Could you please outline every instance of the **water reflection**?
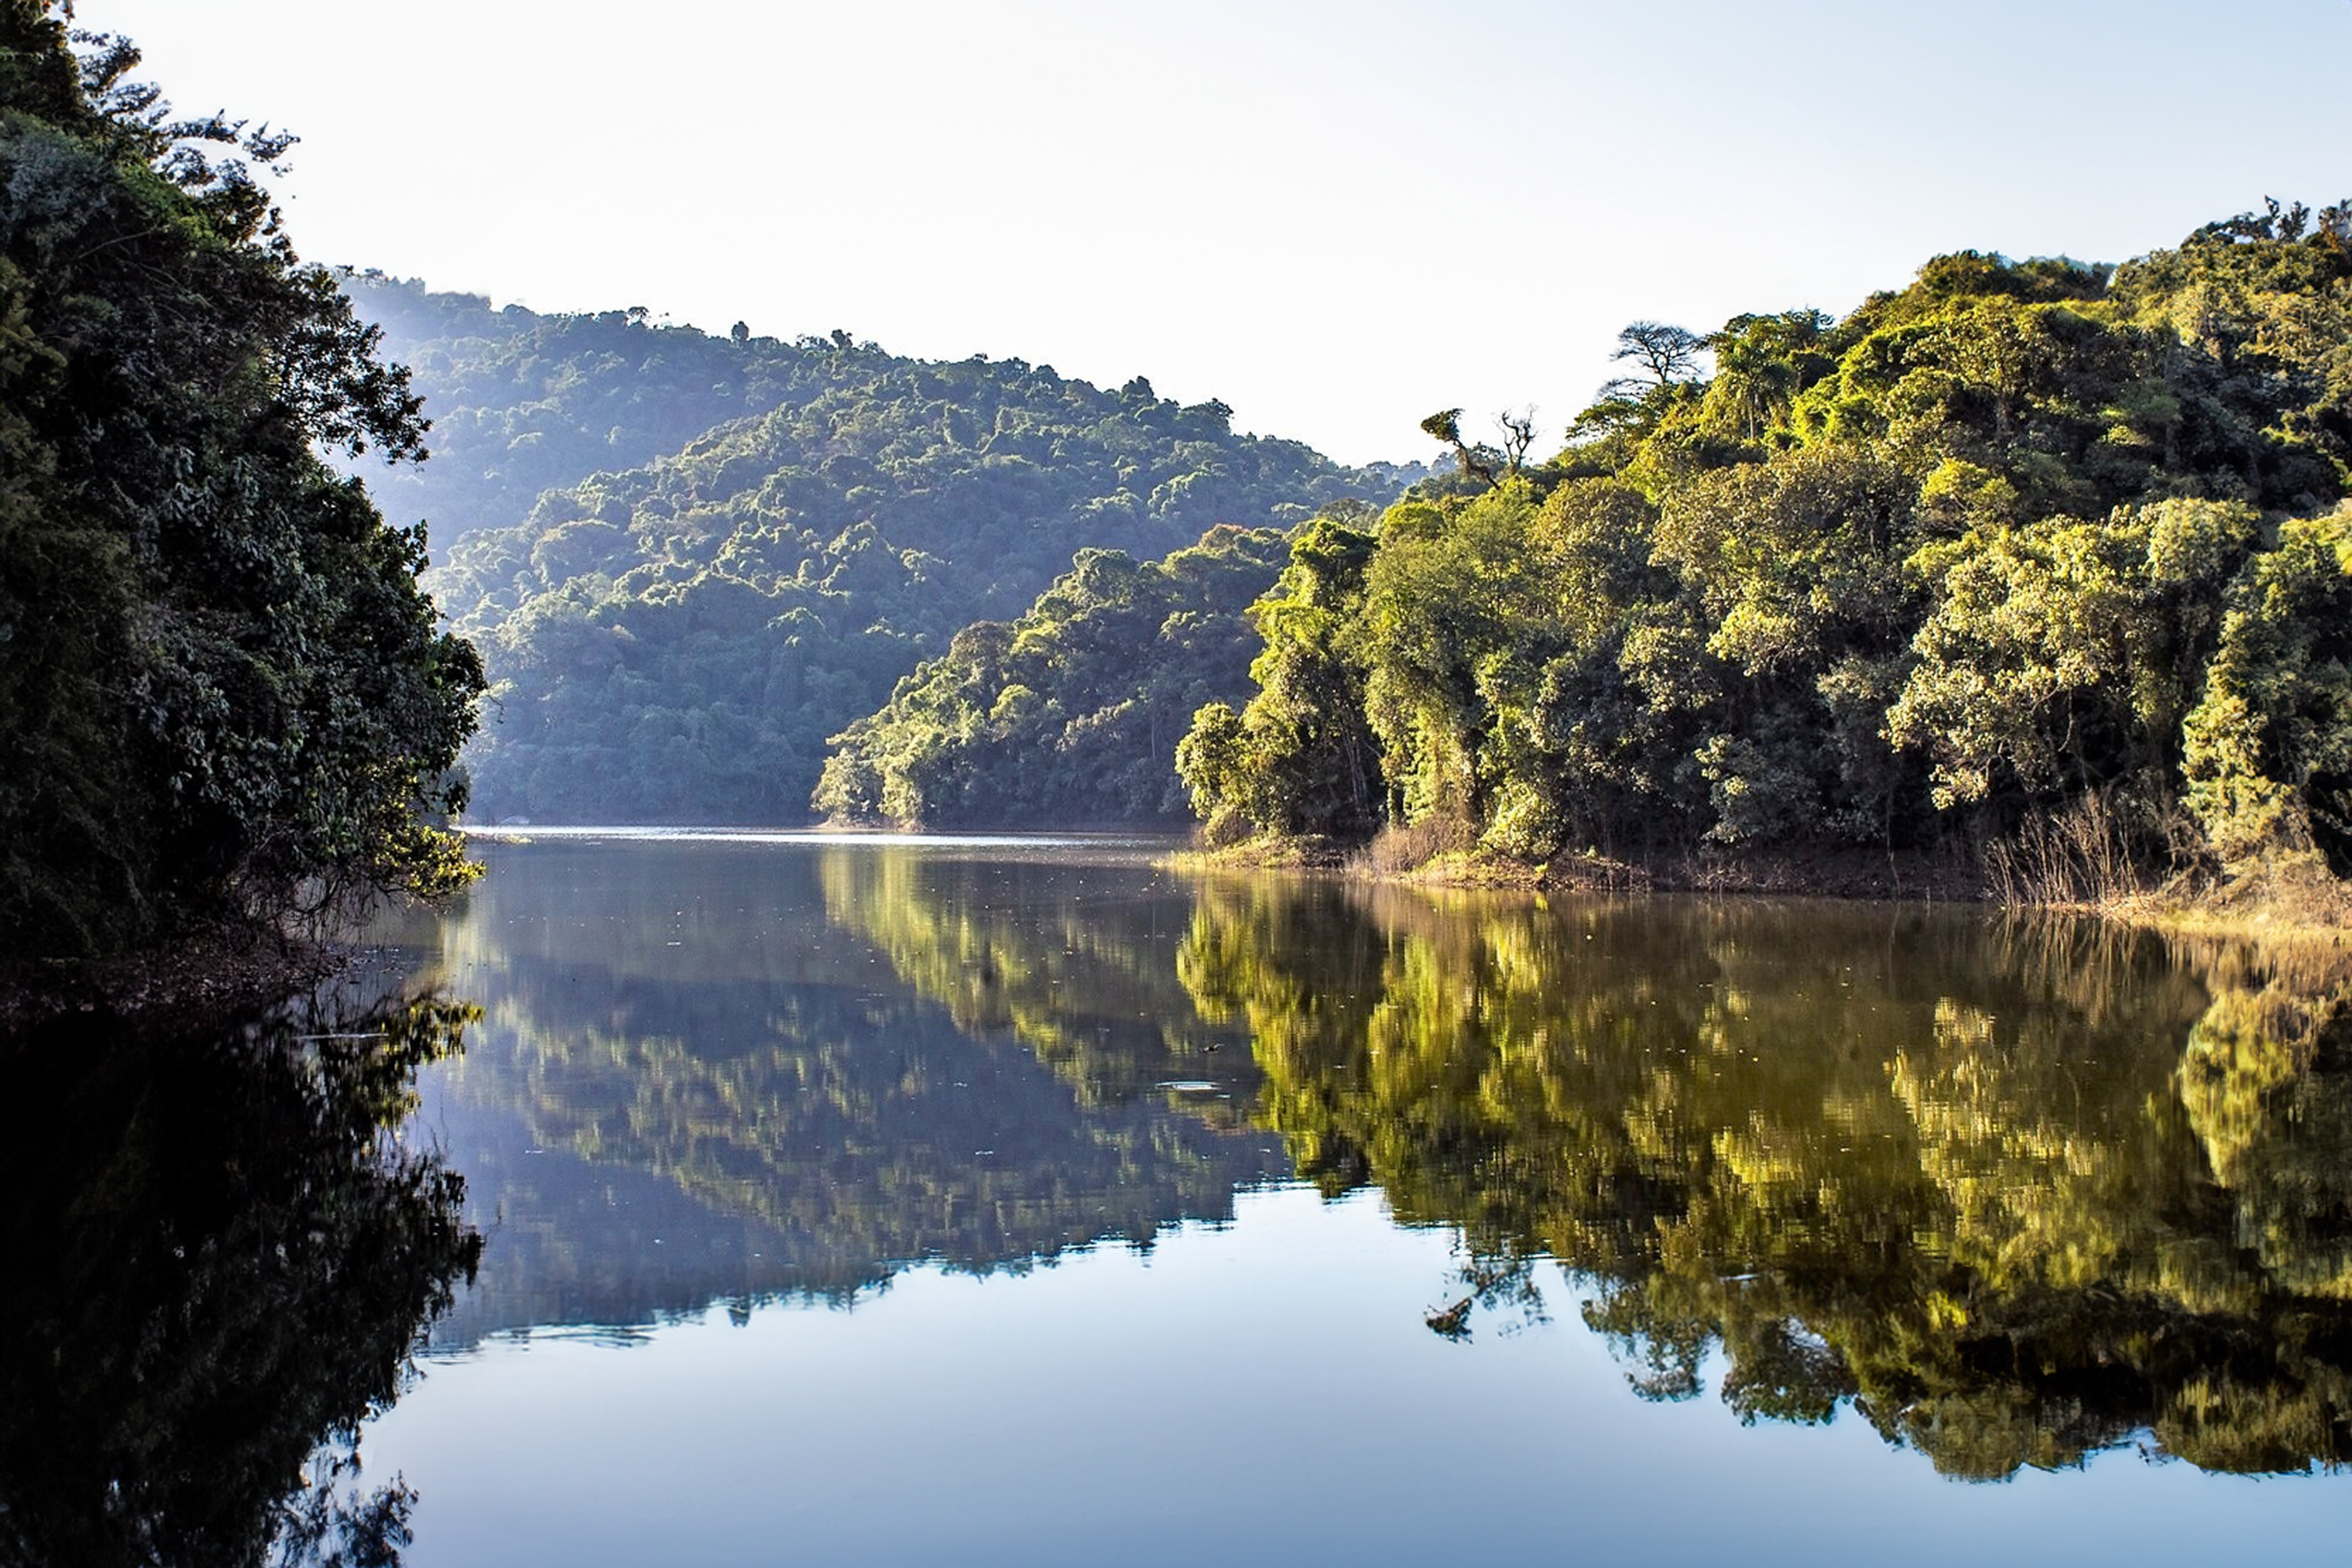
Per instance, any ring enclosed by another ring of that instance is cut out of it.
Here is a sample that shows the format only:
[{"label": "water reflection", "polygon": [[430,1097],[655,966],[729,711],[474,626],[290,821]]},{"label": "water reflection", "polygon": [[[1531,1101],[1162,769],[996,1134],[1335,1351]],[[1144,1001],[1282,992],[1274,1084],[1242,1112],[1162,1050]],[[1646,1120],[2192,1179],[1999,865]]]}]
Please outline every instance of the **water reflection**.
[{"label": "water reflection", "polygon": [[[501,858],[462,914],[409,941],[436,945],[441,974],[487,1004],[486,1032],[426,1120],[482,1185],[477,1213],[495,1236],[483,1282],[436,1331],[454,1350],[497,1331],[548,1325],[601,1327],[618,1336],[723,1300],[740,1314],[774,1295],[849,1301],[919,1262],[978,1272],[1018,1271],[1105,1239],[1144,1245],[1182,1220],[1229,1218],[1236,1189],[1287,1173],[1278,1139],[1238,1135],[1199,1064],[1229,1031],[1169,1029],[1189,1008],[1165,962],[1190,907],[1175,889],[1066,929],[1022,899],[1055,869],[1010,859],[949,866],[901,851],[828,848],[764,855],[728,844],[638,847],[619,858],[602,846],[553,844]],[[1143,979],[1155,921],[1164,928],[1157,983]],[[1202,1101],[1202,1116],[1171,1114],[1171,1097]],[[1071,889],[1099,868],[1063,866]]]},{"label": "water reflection", "polygon": [[1586,904],[1560,911],[1491,901],[1216,885],[1205,889],[1180,963],[1205,1014],[1245,1016],[1266,1081],[1258,1111],[1327,1186],[1377,1183],[1403,1218],[1462,1226],[1473,1246],[1472,1300],[1525,1301],[1528,1258],[1557,1257],[1591,1284],[1585,1320],[1621,1346],[1635,1392],[1664,1400],[1698,1394],[1708,1352],[1725,1356],[1724,1398],[1743,1419],[1824,1420],[1843,1403],[1951,1475],[1994,1479],[2152,1434],[2151,1449],[2218,1470],[2271,1472],[2340,1464],[2352,1450],[2352,1085],[2342,984],[2265,969],[2239,953],[2191,963],[2156,942],[2080,925],[2010,926],[1873,910]]},{"label": "water reflection", "polygon": [[481,1241],[460,1219],[463,1181],[435,1155],[404,1151],[393,1135],[410,1110],[416,1070],[457,1049],[469,1010],[432,997],[363,1005],[337,996],[313,1000],[224,1034],[132,1031],[84,1017],[6,1041],[0,1056],[0,1563],[245,1563],[264,1560],[397,1563],[413,1495],[404,1483],[359,1472],[360,1423],[392,1403],[423,1325],[473,1272]]},{"label": "water reflection", "polygon": [[[1823,1421],[1843,1404],[1958,1477],[2064,1466],[2149,1432],[2156,1451],[2224,1471],[2284,1471],[2344,1461],[2352,1407],[2352,1094],[2340,988],[2222,953],[2196,963],[2154,941],[2076,923],[2021,927],[1884,910],[1601,902],[1549,910],[1524,901],[1271,882],[1205,885],[1172,963],[1202,1026],[1239,1023],[1262,1079],[1245,1118],[1284,1135],[1298,1173],[1334,1193],[1377,1184],[1403,1222],[1461,1227],[1470,1245],[1458,1298],[1427,1313],[1433,1331],[1463,1338],[1484,1314],[1518,1321],[1545,1310],[1529,1264],[1556,1257],[1589,1284],[1582,1318],[1622,1348],[1633,1390],[1649,1399],[1696,1396],[1709,1352],[1724,1355],[1721,1397],[1745,1420]],[[1020,1033],[1053,1054],[1087,1004],[1072,994],[1086,976],[934,880],[875,875],[835,910],[888,932],[902,973],[969,1008],[975,951],[1001,975],[1056,969]],[[1093,957],[1123,994],[1158,970],[1133,951]],[[936,933],[935,950],[903,954],[917,931]]]},{"label": "water reflection", "polygon": [[[456,983],[489,1005],[488,1043],[457,1069],[435,1125],[496,1195],[499,1228],[483,1284],[452,1319],[451,1342],[541,1323],[629,1325],[782,1292],[851,1300],[919,1259],[983,1273],[1230,1213],[1237,1186],[1294,1175],[1334,1195],[1376,1187],[1400,1223],[1460,1231],[1459,1275],[1412,1305],[1434,1333],[1473,1342],[1562,1312],[1604,1337],[1642,1399],[1721,1398],[1742,1422],[1819,1423],[1848,1409],[1948,1476],[1991,1479],[2128,1445],[2212,1470],[2272,1473],[2342,1465],[2352,1441],[2352,1060],[2341,963],[2182,949],[2083,924],[2004,925],[1978,914],[1856,907],[1513,900],[1278,881],[1175,882],[1140,867],[870,847],[614,847],[518,846],[437,940]],[[1550,1259],[1569,1269],[1573,1303],[1545,1300]]]}]

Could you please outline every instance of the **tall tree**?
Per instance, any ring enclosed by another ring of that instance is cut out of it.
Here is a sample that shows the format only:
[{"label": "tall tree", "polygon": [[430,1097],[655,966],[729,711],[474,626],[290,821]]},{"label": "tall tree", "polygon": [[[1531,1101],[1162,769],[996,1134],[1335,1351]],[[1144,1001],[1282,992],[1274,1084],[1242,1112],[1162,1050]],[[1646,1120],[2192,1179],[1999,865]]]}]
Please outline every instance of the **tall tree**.
[{"label": "tall tree", "polygon": [[1708,339],[1677,325],[1639,320],[1621,330],[1612,361],[1632,363],[1639,372],[1638,376],[1610,384],[1630,388],[1662,387],[1697,378],[1700,357],[1708,348]]}]

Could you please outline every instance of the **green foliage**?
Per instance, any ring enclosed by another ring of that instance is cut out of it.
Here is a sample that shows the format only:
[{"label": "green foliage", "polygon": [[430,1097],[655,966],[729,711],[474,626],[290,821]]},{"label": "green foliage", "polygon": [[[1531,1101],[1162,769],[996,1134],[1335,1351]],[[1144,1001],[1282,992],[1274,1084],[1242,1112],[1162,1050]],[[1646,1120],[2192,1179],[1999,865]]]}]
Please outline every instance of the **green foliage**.
[{"label": "green foliage", "polygon": [[1223,701],[1202,708],[1177,754],[1178,772],[1196,812],[1213,825],[1214,837],[1246,837],[1250,831],[1356,835],[1376,819],[1378,778],[1373,740],[1362,717],[1364,696],[1359,651],[1343,641],[1359,619],[1374,539],[1356,526],[1361,513],[1344,510],[1307,524],[1290,542],[1289,559],[1276,582],[1247,611],[1263,647],[1248,671],[1258,690],[1238,715]]},{"label": "green foliage", "polygon": [[1532,492],[1522,479],[1501,483],[1426,530],[1399,517],[1367,564],[1363,602],[1350,649],[1366,666],[1364,714],[1380,746],[1381,773],[1409,815],[1476,819],[1487,805],[1479,755],[1497,722],[1496,687],[1514,681],[1513,661],[1520,634],[1538,628],[1541,586],[1530,574],[1526,538],[1533,508]]},{"label": "green foliage", "polygon": [[388,529],[361,488],[327,469],[313,447],[415,456],[424,429],[403,377],[373,359],[374,333],[356,322],[326,271],[300,264],[240,156],[269,163],[290,141],[220,121],[175,121],[152,89],[125,83],[136,52],[101,38],[80,63],[47,5],[12,0],[0,12],[0,942],[18,955],[103,953],[222,915],[270,916],[360,887],[441,891],[464,876],[453,842],[419,820],[459,805],[464,787],[450,773],[482,681],[471,647],[440,632],[415,580],[424,562],[422,531]]},{"label": "green foliage", "polygon": [[[469,758],[479,815],[494,818],[803,821],[831,737],[882,706],[897,683],[974,620],[1014,617],[1086,548],[1148,561],[1188,544],[1213,524],[1288,525],[1348,495],[1392,496],[1411,473],[1339,468],[1298,444],[1234,434],[1224,405],[1178,405],[1138,380],[1113,393],[1019,361],[910,362],[849,341],[722,340],[605,318],[547,319],[500,311],[509,340],[439,339],[420,351],[418,384],[467,462],[489,466],[445,493],[453,505],[504,495],[496,399],[553,400],[571,472],[522,516],[466,533],[432,581],[445,605],[483,649],[497,695],[491,731]],[[589,474],[578,465],[635,454],[676,431],[652,416],[674,377],[720,374],[765,414],[720,426],[637,468]],[[1116,718],[1103,742],[1139,747],[1126,763],[1170,758],[1182,721],[1146,702]],[[1087,816],[1160,812],[1166,774],[1109,786]],[[916,799],[857,795],[849,762],[827,808],[928,820]],[[642,398],[647,412],[600,447],[606,405]],[[1214,642],[1230,634],[1207,626],[1171,628],[1172,645]]]},{"label": "green foliage", "polygon": [[2168,791],[2168,760],[2218,628],[2216,610],[2258,538],[2257,518],[2243,504],[2173,500],[2145,508],[2121,507],[2101,524],[2053,519],[2017,528],[1974,531],[1961,540],[1923,551],[1913,565],[1938,586],[1937,605],[1914,640],[1919,658],[1886,720],[1892,738],[1928,753],[1937,805],[1984,800],[2000,784],[2036,799],[2095,791],[2119,780]]},{"label": "green foliage", "polygon": [[887,705],[835,737],[813,804],[831,820],[896,823],[906,826],[1067,826],[1180,821],[1186,807],[1175,774],[1177,742],[1195,712],[1210,700],[1240,697],[1252,657],[1244,609],[1274,581],[1286,544],[1279,531],[1221,526],[1157,563],[1137,563],[1120,552],[1085,549],[1019,620],[979,623],[957,634],[946,653],[901,679]]},{"label": "green foliage", "polygon": [[[1468,842],[1530,862],[1570,851],[1706,857],[1811,852],[1825,845],[1899,856],[1970,852],[2037,832],[2092,799],[2128,876],[2317,848],[2340,871],[2347,855],[2341,516],[2322,517],[2352,476],[2352,208],[2271,209],[2117,268],[1961,253],[1931,260],[1907,289],[1875,296],[1842,323],[1810,310],[1739,316],[1707,338],[1653,321],[1628,327],[1619,353],[1643,374],[1610,383],[1549,465],[1501,464],[1465,445],[1457,409],[1424,424],[1482,483],[1430,482],[1385,514],[1361,573],[1365,591],[1325,636],[1350,676],[1327,692],[1378,740],[1383,812],[1356,826],[1439,825],[1428,844]],[[1202,816],[1282,828],[1249,781],[1331,769],[1276,731],[1208,709],[1188,779]]]},{"label": "green foliage", "polygon": [[468,533],[522,522],[543,490],[575,486],[595,474],[625,472],[675,453],[718,426],[866,384],[882,356],[874,346],[812,337],[788,342],[742,331],[715,337],[692,328],[654,324],[643,309],[562,315],[541,314],[513,304],[499,310],[480,296],[431,291],[421,282],[364,270],[339,275],[358,316],[382,332],[384,352],[406,368],[433,421],[433,461],[372,477],[372,487],[388,513],[431,519],[440,554]]},{"label": "green foliage", "polygon": [[2322,519],[2289,521],[2282,527],[2276,548],[2260,556],[2232,588],[2217,652],[2207,669],[2202,699],[2186,719],[2184,766],[2189,805],[2220,855],[2239,863],[2273,852],[2292,855],[2317,849],[2336,876],[2352,875],[2352,510]]}]

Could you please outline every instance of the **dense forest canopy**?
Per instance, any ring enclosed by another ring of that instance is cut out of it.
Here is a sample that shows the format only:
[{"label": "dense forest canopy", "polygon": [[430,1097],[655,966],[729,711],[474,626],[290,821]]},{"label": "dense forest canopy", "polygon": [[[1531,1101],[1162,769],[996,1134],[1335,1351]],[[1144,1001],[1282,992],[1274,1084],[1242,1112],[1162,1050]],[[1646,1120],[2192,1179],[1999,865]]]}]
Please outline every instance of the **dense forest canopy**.
[{"label": "dense forest canopy", "polygon": [[2337,507],[2352,472],[2352,209],[2271,206],[2118,268],[1958,253],[1837,322],[1811,310],[1738,316],[1710,335],[1637,321],[1622,339],[1631,374],[1610,384],[1550,462],[1526,463],[1526,431],[1509,425],[1500,448],[1465,437],[1457,409],[1427,422],[1459,460],[1366,530],[1325,524],[1300,533],[1281,582],[1250,612],[1265,636],[1251,700],[1202,710],[1179,763],[1213,840],[1412,827],[1412,853],[1468,847],[1534,863],[1585,853],[1633,858],[1989,852],[1993,868],[2063,895],[2132,870],[2189,864],[2352,868],[2352,513]]},{"label": "dense forest canopy", "polygon": [[[652,326],[637,312],[558,319],[360,279],[359,295],[411,358],[441,450],[410,489],[387,488],[388,504],[432,506],[467,520],[430,581],[458,628],[481,647],[495,690],[489,731],[469,758],[478,816],[489,818],[786,822],[807,821],[827,738],[880,705],[899,679],[974,619],[1013,616],[1089,547],[1150,560],[1193,542],[1213,525],[1283,526],[1350,498],[1383,504],[1425,470],[1339,468],[1297,443],[1235,434],[1226,405],[1160,399],[1143,377],[1109,391],[1018,360],[908,361],[841,333],[791,342]],[[564,477],[518,517],[499,513],[550,473]],[[743,415],[669,447],[697,418]]]},{"label": "dense forest canopy", "polygon": [[269,164],[291,141],[219,119],[177,120],[153,89],[130,80],[138,55],[120,39],[83,37],[84,56],[41,0],[0,4],[0,946],[13,957],[101,955],[213,920],[272,916],[354,886],[445,889],[463,874],[453,841],[419,820],[463,798],[447,771],[471,726],[481,671],[469,646],[442,632],[420,587],[422,531],[387,527],[361,486],[330,471],[316,451],[414,457],[423,437],[416,400],[352,314],[331,272],[300,262],[246,161]]},{"label": "dense forest canopy", "polygon": [[369,474],[372,489],[390,515],[430,520],[437,560],[467,533],[520,523],[543,490],[571,487],[596,473],[627,471],[675,453],[716,426],[856,384],[865,373],[859,358],[840,353],[849,334],[784,342],[740,330],[724,337],[656,321],[645,306],[575,314],[545,314],[367,270],[339,275],[357,316],[381,331],[384,354],[406,368],[432,422],[430,463]]},{"label": "dense forest canopy", "polygon": [[1059,826],[1184,822],[1190,814],[1173,769],[1175,746],[1201,706],[1245,695],[1253,640],[1244,611],[1274,581],[1288,551],[1282,531],[1221,525],[1159,562],[1139,562],[1118,551],[1085,550],[1016,622],[980,622],[957,634],[945,653],[901,680],[887,705],[835,738],[813,804],[834,821],[920,826]]}]

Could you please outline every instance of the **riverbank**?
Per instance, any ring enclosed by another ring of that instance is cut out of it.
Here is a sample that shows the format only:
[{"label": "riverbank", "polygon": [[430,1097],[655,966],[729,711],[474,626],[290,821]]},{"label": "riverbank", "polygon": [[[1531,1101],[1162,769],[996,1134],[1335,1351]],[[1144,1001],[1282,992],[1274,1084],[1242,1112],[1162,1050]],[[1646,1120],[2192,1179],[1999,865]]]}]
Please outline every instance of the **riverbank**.
[{"label": "riverbank", "polygon": [[1784,898],[1801,897],[1944,902],[1986,902],[1984,879],[1956,857],[1899,858],[1835,849],[1741,856],[1685,855],[1632,859],[1587,853],[1533,863],[1482,850],[1417,842],[1410,830],[1352,847],[1326,838],[1263,837],[1220,847],[1181,851],[1161,862],[1172,869],[1198,872],[1286,871],[1370,882],[1438,887],[1621,894],[1675,892]]},{"label": "riverbank", "polygon": [[2340,951],[2352,926],[2352,889],[2337,879],[2307,874],[2286,876],[2247,876],[2209,889],[2174,889],[2121,895],[2087,905],[2063,906],[2121,923],[2192,939],[2241,940]]},{"label": "riverbank", "polygon": [[1435,847],[1405,835],[1387,835],[1364,846],[1348,846],[1327,838],[1265,837],[1215,848],[1181,850],[1160,862],[1171,869],[1196,873],[1286,872],[1370,883],[1440,888],[1609,894],[1677,893],[1765,898],[1822,898],[1895,902],[1964,903],[2083,916],[2189,937],[2341,947],[2352,923],[2352,886],[2305,862],[2203,881],[2180,877],[2158,889],[2122,889],[2095,899],[2032,898],[2001,887],[1961,855],[1901,858],[1823,850],[1727,856],[1682,855],[1632,861],[1586,853],[1534,864],[1473,848]]},{"label": "riverbank", "polygon": [[263,1007],[320,984],[352,962],[350,951],[266,928],[215,926],[187,934],[171,944],[101,961],[24,961],[0,964],[0,1038],[63,1016],[84,1013],[158,1024],[181,1016],[216,1016]]}]

